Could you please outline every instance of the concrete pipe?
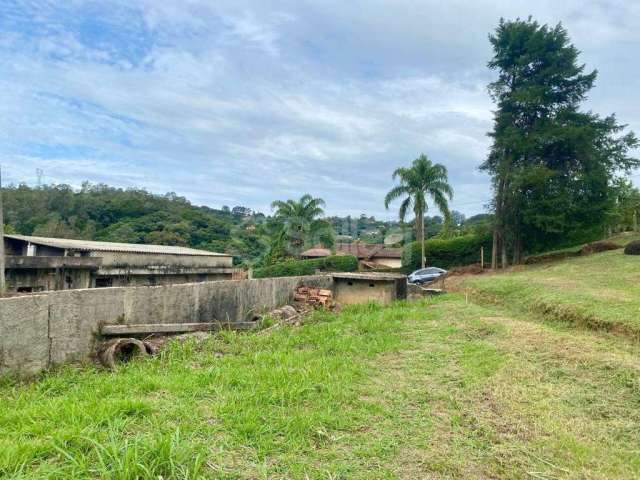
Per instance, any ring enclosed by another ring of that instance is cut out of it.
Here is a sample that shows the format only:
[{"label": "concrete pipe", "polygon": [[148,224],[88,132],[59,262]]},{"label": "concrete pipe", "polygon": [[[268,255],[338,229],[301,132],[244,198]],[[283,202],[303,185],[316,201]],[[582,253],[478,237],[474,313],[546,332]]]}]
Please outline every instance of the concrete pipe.
[{"label": "concrete pipe", "polygon": [[142,358],[148,355],[146,347],[142,341],[132,338],[114,338],[102,343],[98,351],[98,358],[103,365],[109,368],[115,368],[117,363],[124,363],[128,362],[134,358]]}]

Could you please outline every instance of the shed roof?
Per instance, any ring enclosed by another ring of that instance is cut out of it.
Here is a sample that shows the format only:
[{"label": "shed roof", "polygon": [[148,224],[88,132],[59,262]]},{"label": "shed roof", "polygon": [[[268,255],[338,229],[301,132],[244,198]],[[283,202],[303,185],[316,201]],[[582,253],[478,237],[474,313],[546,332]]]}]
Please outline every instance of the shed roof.
[{"label": "shed roof", "polygon": [[201,250],[184,247],[142,244],[135,244],[97,241],[54,238],[8,234],[4,237],[29,242],[33,244],[57,248],[81,251],[101,251],[152,254],[182,255],[201,256],[223,256],[228,257],[232,255]]}]

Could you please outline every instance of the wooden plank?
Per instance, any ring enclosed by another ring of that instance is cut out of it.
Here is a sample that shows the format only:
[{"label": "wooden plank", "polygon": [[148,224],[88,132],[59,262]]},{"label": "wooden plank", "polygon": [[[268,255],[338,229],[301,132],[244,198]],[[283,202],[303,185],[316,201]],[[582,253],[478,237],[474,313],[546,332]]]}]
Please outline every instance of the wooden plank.
[{"label": "wooden plank", "polygon": [[104,325],[101,329],[101,334],[105,336],[134,335],[158,333],[181,333],[201,331],[215,331],[223,329],[249,329],[256,325],[252,322],[240,322],[231,324],[211,323],[185,323],[163,324],[142,324],[120,325]]}]

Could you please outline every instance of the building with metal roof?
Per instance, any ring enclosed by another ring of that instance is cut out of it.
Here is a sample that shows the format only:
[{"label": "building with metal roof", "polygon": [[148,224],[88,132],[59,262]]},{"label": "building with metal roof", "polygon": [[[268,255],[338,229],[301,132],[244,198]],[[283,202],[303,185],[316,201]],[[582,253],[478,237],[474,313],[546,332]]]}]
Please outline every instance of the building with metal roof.
[{"label": "building with metal roof", "polygon": [[8,292],[29,292],[53,290],[133,285],[138,286],[182,283],[230,279],[233,271],[231,255],[177,246],[135,244],[17,235],[4,235],[4,241],[6,257],[7,287]]},{"label": "building with metal roof", "polygon": [[182,255],[211,256],[228,256],[230,255],[178,246],[171,246],[123,243],[69,239],[53,238],[12,234],[5,234],[5,238],[13,239],[37,245],[82,252],[96,251],[113,252],[140,253]]}]

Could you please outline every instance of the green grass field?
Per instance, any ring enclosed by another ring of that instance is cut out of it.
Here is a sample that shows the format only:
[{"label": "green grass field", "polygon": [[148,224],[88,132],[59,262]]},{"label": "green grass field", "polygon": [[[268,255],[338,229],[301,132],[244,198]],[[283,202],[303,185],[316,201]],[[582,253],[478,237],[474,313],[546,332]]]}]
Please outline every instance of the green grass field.
[{"label": "green grass field", "polygon": [[[5,379],[0,385],[0,478],[15,479],[341,479],[434,478],[631,479],[640,477],[640,346],[633,337],[640,328],[640,259],[614,251],[502,274],[478,276],[466,281],[465,292],[384,307],[369,305],[347,308],[341,314],[318,313],[301,327],[286,327],[259,334],[222,333],[202,342],[174,343],[157,358],[125,364],[112,372],[95,367],[65,367],[26,384]],[[570,318],[624,325],[611,334],[586,322],[566,323]],[[556,312],[564,313],[563,322],[551,321]]]},{"label": "green grass field", "polygon": [[488,274],[469,279],[464,284],[478,301],[495,301],[507,307],[586,327],[611,331],[640,339],[640,256],[624,255],[623,249],[572,258],[563,261],[519,268],[507,274]]}]

